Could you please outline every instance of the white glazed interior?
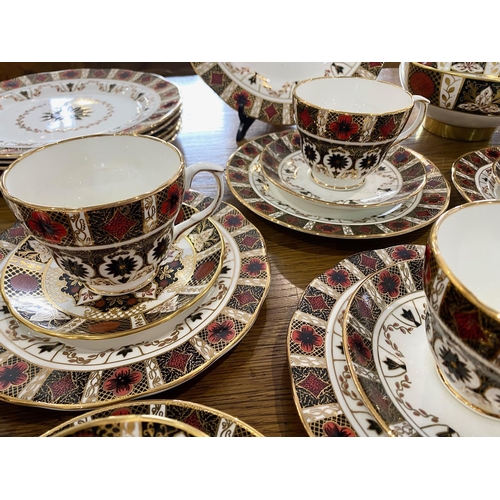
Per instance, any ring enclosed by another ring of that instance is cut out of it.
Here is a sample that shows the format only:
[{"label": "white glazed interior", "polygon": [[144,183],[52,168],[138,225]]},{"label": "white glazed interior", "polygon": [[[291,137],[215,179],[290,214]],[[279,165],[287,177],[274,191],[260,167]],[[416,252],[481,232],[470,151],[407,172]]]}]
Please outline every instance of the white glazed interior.
[{"label": "white glazed interior", "polygon": [[341,112],[373,114],[379,114],[388,113],[410,108],[414,102],[411,95],[403,89],[389,83],[359,78],[319,78],[299,83],[295,89],[295,93],[298,98],[318,107]]},{"label": "white glazed interior", "polygon": [[182,160],[178,151],[164,142],[152,138],[127,135],[92,136],[65,141],[39,149],[15,162],[4,174],[5,186],[10,195],[28,204],[58,208],[75,209],[103,205],[130,199],[153,191],[173,178],[180,169]]},{"label": "white glazed interior", "polygon": [[500,267],[499,263],[500,247],[500,233],[497,228],[500,220],[500,202],[485,202],[481,202],[465,205],[457,210],[445,215],[436,228],[436,242],[437,248],[447,268],[458,281],[481,302],[495,311],[500,311]]}]

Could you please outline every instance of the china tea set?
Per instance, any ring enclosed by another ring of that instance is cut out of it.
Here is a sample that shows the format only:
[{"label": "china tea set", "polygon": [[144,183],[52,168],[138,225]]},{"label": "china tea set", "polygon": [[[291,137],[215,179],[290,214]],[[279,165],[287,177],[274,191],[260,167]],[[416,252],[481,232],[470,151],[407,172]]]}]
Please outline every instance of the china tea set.
[{"label": "china tea set", "polygon": [[[423,74],[438,86],[432,72],[455,70],[431,65],[445,63],[401,63],[402,87],[384,82],[362,67],[359,74],[318,76],[297,81],[280,107],[282,120],[289,116],[296,128],[248,140],[229,158],[226,168],[205,161],[188,167],[181,152],[167,140],[131,130],[74,136],[35,146],[10,162],[0,178],[0,191],[18,221],[19,239],[3,265],[1,291],[8,310],[0,320],[2,339],[20,361],[7,367],[19,377],[48,369],[30,393],[4,393],[5,400],[39,402],[54,408],[84,407],[92,410],[84,421],[71,420],[46,435],[159,436],[218,436],[177,422],[173,408],[160,401],[128,404],[134,415],[113,415],[121,400],[158,392],[188,379],[231,348],[252,325],[269,289],[269,267],[261,235],[248,221],[243,226],[237,210],[223,202],[224,177],[235,198],[258,215],[291,229],[332,238],[385,238],[432,225],[427,246],[401,245],[355,254],[313,280],[303,295],[289,325],[287,345],[295,401],[306,430],[312,436],[391,436],[500,435],[500,308],[496,257],[499,240],[490,223],[500,217],[500,164],[492,148],[476,153],[488,167],[487,189],[447,212],[451,189],[438,168],[417,152],[399,145],[422,125],[431,130],[443,116]],[[68,355],[72,351],[89,362],[81,377],[81,389],[61,403],[47,394],[55,372],[73,371]],[[452,180],[462,194],[473,191],[464,179],[486,175],[470,158],[462,157],[453,165]],[[222,313],[240,286],[257,298],[253,310],[231,320]],[[167,365],[180,362],[188,344],[204,358],[185,376],[172,377]],[[218,193],[212,199],[190,189],[193,177],[203,171],[213,175]],[[216,81],[221,64],[236,74],[236,63],[191,63],[207,83]],[[37,343],[67,345],[49,360],[36,359],[31,346]],[[218,413],[240,435],[261,435],[244,424]],[[156,343],[124,361],[121,352],[147,341]],[[210,308],[209,318],[186,323],[200,305]],[[317,387],[331,387],[329,399],[318,402],[311,397]],[[153,415],[153,405],[163,406],[163,420]],[[496,75],[498,62],[482,69]],[[108,353],[106,359],[91,357],[92,352]],[[160,381],[151,387],[152,371]],[[468,108],[456,95],[457,107]]]}]

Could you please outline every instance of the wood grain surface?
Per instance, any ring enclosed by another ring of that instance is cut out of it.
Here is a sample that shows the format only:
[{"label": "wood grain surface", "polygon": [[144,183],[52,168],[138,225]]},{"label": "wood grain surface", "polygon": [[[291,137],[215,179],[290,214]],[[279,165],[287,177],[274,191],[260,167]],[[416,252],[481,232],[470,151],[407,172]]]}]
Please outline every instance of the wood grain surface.
[{"label": "wood grain surface", "polygon": [[[234,205],[260,230],[266,242],[271,271],[271,284],[267,298],[252,328],[235,348],[195,378],[177,387],[149,397],[153,399],[180,399],[210,406],[239,418],[267,436],[307,436],[294,401],[287,355],[287,334],[289,323],[304,289],[316,277],[353,253],[368,249],[376,249],[403,243],[425,244],[431,226],[398,237],[368,240],[340,240],[310,235],[289,229],[263,219],[240,204],[226,187],[224,201]],[[237,149],[236,134],[239,122],[237,112],[224,103],[197,75],[168,78],[180,88],[183,100],[182,129],[174,143],[185,155],[188,165],[203,160],[225,165],[229,157]],[[438,167],[452,186],[450,207],[466,202],[451,183],[450,172],[453,161],[464,153],[500,143],[500,131],[490,141],[476,142],[459,142],[432,135],[421,127],[414,136],[406,140],[403,145],[421,153]],[[12,404],[0,400],[0,436],[37,436],[81,412],[66,412]],[[283,128],[256,121],[247,132],[246,140]],[[0,198],[0,230],[5,230],[15,222],[14,216],[6,206],[4,200]],[[215,187],[211,176],[196,176],[194,189],[213,195]],[[397,69],[382,69],[380,79],[397,82]]]}]

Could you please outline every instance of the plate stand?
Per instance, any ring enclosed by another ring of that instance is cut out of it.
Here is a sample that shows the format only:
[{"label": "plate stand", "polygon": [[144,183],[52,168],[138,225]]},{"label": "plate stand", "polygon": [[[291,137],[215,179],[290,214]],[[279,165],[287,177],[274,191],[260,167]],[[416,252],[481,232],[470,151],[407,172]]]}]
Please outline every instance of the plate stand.
[{"label": "plate stand", "polygon": [[255,120],[255,118],[249,117],[245,114],[244,107],[244,103],[239,103],[238,109],[238,113],[240,121],[240,123],[235,141],[239,142],[243,140],[249,128]]}]

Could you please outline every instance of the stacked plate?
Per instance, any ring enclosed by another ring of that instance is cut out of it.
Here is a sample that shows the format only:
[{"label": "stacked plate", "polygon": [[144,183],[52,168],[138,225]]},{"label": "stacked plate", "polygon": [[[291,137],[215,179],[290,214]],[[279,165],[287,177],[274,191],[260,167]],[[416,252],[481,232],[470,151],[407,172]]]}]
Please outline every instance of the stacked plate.
[{"label": "stacked plate", "polygon": [[[216,213],[179,237],[174,248],[164,260],[154,282],[135,292],[114,297],[95,295],[83,285],[67,276],[52,260],[43,247],[26,234],[19,224],[0,235],[1,290],[3,299],[0,303],[0,400],[29,405],[68,410],[98,408],[166,390],[194,377],[232,349],[245,335],[254,323],[269,289],[270,277],[265,244],[259,231],[233,206],[223,203]],[[185,217],[213,200],[194,191],[187,191],[182,209]]]},{"label": "stacked plate", "polygon": [[285,131],[280,134],[268,134],[252,140],[240,147],[230,158],[226,170],[227,183],[234,195],[248,208],[259,215],[277,224],[306,233],[333,238],[357,239],[389,237],[414,231],[432,223],[447,208],[450,198],[450,187],[438,168],[421,155],[400,145],[391,150],[377,171],[369,175],[362,187],[348,191],[337,191],[321,187],[312,180],[308,166],[302,157],[299,134],[295,131]]},{"label": "stacked plate", "polygon": [[78,136],[104,133],[109,134],[119,133],[152,135],[171,142],[180,130],[182,101],[178,88],[163,77],[153,74],[120,69],[76,69],[27,75],[0,82],[0,171],[5,170],[10,163],[21,155],[35,148],[64,139]]},{"label": "stacked plate", "polygon": [[355,436],[500,436],[500,420],[472,410],[452,395],[442,382],[426,339],[425,322],[426,299],[422,288],[424,245],[400,245],[356,254],[314,279],[306,289],[289,325],[288,336],[288,355],[296,405],[307,432],[312,436],[350,437]]}]

